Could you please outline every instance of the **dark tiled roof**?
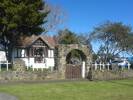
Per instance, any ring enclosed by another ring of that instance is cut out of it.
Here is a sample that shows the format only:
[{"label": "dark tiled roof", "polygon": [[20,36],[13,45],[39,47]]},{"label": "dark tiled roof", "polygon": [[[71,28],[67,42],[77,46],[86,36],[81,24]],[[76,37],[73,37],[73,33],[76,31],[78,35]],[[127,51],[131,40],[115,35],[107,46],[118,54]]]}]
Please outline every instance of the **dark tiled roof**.
[{"label": "dark tiled roof", "polygon": [[33,44],[31,43],[34,43],[37,39],[41,38],[50,48],[54,48],[56,45],[56,39],[55,41],[54,37],[49,36],[45,35],[41,36],[43,35],[39,36],[36,36],[34,35],[30,37],[27,37],[18,41],[16,45],[18,47],[27,47],[31,45]]}]

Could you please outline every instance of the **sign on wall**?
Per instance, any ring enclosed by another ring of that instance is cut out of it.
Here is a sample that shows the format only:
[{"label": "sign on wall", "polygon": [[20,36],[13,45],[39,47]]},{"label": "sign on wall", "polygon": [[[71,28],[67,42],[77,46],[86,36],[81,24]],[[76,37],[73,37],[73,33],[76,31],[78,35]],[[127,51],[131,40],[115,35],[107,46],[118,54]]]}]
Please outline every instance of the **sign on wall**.
[{"label": "sign on wall", "polygon": [[6,61],[7,60],[6,57],[6,53],[4,51],[0,51],[0,61]]}]

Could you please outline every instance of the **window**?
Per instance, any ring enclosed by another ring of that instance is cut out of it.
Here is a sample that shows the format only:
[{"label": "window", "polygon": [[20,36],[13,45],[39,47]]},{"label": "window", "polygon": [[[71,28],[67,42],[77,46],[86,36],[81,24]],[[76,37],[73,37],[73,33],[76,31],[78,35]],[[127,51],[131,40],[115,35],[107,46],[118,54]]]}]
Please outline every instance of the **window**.
[{"label": "window", "polygon": [[49,56],[47,57],[54,57],[54,51],[52,50],[48,50],[48,54]]},{"label": "window", "polygon": [[35,48],[34,51],[34,55],[35,57],[34,62],[37,63],[43,63],[43,59],[45,59],[43,57],[44,53],[43,48]]},{"label": "window", "polygon": [[17,57],[21,57],[21,49],[17,49],[17,54],[18,52]]},{"label": "window", "polygon": [[51,52],[51,57],[54,57],[54,53],[52,49]]},{"label": "window", "polygon": [[43,58],[44,51],[43,53],[43,48],[36,48],[35,47],[34,52],[35,57],[38,57],[42,56]]},{"label": "window", "polygon": [[18,58],[25,57],[25,49],[16,48],[14,52],[14,56]]},{"label": "window", "polygon": [[46,46],[44,49],[44,57],[48,57],[48,48]]}]

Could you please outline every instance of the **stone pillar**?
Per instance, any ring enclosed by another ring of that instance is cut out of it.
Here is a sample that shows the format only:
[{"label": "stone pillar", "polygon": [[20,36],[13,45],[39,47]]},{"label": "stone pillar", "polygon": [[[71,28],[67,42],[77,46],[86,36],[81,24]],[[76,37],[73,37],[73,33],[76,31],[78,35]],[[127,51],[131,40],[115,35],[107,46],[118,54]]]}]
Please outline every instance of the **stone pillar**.
[{"label": "stone pillar", "polygon": [[[88,53],[86,56],[86,75],[88,79],[90,79],[92,75],[91,76],[92,72],[92,63],[91,65],[92,60],[90,55]],[[91,69],[91,70],[90,71],[90,69]]]},{"label": "stone pillar", "polygon": [[105,68],[105,64],[103,62],[103,71]]},{"label": "stone pillar", "polygon": [[128,70],[130,70],[130,68],[131,64],[129,62],[128,64]]},{"label": "stone pillar", "polygon": [[13,69],[16,71],[25,71],[26,69],[25,63],[22,59],[16,58],[14,61]]},{"label": "stone pillar", "polygon": [[58,63],[58,70],[61,75],[61,77],[60,75],[61,79],[65,79],[65,74],[66,66],[66,62],[64,57],[60,57]]}]

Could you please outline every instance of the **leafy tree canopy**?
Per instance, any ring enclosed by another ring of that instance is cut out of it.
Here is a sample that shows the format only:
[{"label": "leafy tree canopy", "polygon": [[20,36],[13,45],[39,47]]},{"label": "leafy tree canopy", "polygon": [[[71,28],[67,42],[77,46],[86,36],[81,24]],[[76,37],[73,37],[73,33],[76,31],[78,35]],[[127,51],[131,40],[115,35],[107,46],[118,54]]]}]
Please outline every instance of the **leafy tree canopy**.
[{"label": "leafy tree canopy", "polygon": [[92,41],[98,40],[100,44],[101,41],[101,45],[99,49],[99,53],[100,55],[104,55],[104,61],[106,61],[111,57],[118,56],[120,52],[126,51],[131,47],[131,43],[133,43],[130,38],[133,38],[131,35],[132,34],[132,30],[131,27],[120,22],[108,22],[110,21],[106,22],[105,23],[94,28],[94,30],[90,35]]},{"label": "leafy tree canopy", "polygon": [[82,34],[78,35],[76,33],[69,31],[71,30],[66,29],[64,30],[62,30],[58,32],[57,36],[56,36],[59,44],[79,44],[90,45],[88,41],[88,38]]},{"label": "leafy tree canopy", "polygon": [[[89,42],[88,43],[88,38],[83,35],[82,34],[78,35],[73,32],[69,31],[71,30],[66,29],[64,30],[59,31],[56,37],[59,44],[75,44],[88,45],[90,48],[91,50],[91,46]],[[84,59],[85,61],[85,55],[79,50],[75,50],[77,49],[73,50],[67,55],[67,60],[66,58],[67,63],[74,64],[80,64],[80,61],[81,63]]]},{"label": "leafy tree canopy", "polygon": [[57,35],[58,39],[58,43],[61,44],[75,44],[79,43],[79,42],[78,38],[76,34],[72,32],[67,29],[63,30],[62,30],[58,32],[58,37]]}]

